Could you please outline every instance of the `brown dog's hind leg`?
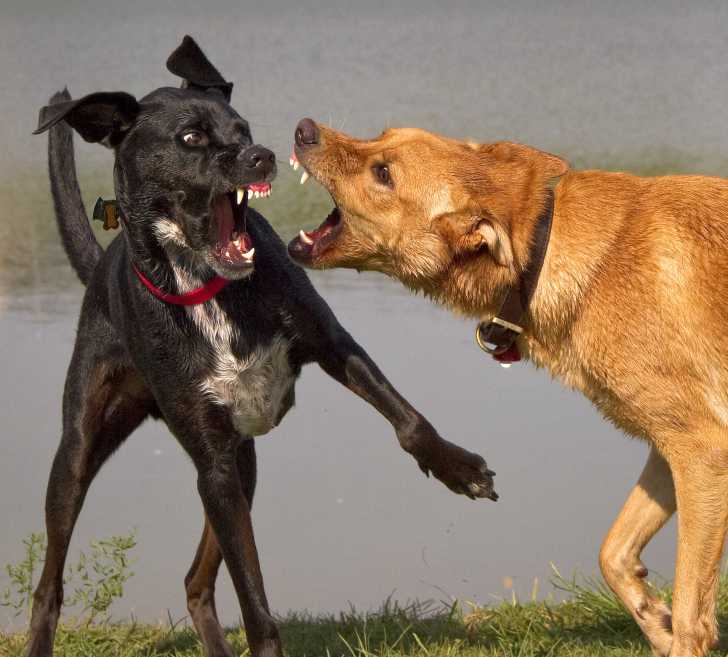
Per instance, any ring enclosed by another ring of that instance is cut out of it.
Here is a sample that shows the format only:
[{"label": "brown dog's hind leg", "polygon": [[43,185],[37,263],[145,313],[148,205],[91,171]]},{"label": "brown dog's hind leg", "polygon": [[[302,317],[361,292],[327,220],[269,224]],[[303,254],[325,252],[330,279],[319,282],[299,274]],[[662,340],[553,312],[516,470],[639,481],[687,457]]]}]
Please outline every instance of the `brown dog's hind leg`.
[{"label": "brown dog's hind leg", "polygon": [[692,450],[677,454],[670,461],[675,483],[678,512],[678,538],[677,561],[673,599],[673,625],[674,639],[670,657],[703,657],[717,640],[717,626],[715,616],[715,598],[719,574],[719,566],[728,525],[728,449],[725,445],[725,435],[718,435],[713,439],[701,436],[703,444],[713,445],[712,449],[699,451],[692,444]]},{"label": "brown dog's hind leg", "polygon": [[[204,647],[206,657],[235,657],[224,637],[224,632],[218,620],[214,596],[216,579],[222,559],[217,540],[206,516],[202,536],[195,557],[185,580],[188,610]],[[244,494],[251,508],[256,481],[256,459],[254,441],[248,440],[241,443],[238,449],[238,469]]]},{"label": "brown dog's hind leg", "polygon": [[665,657],[669,654],[672,641],[670,626],[670,611],[666,604],[651,594],[644,580],[648,572],[639,557],[646,544],[669,519],[675,511],[675,495],[672,477],[668,463],[653,447],[636,486],[632,490],[617,519],[605,539],[600,552],[600,566],[604,577],[610,587],[626,606],[652,645],[658,655]]},{"label": "brown dog's hind leg", "polygon": [[46,498],[47,546],[43,570],[35,592],[27,652],[27,657],[50,657],[53,652],[53,643],[63,598],[63,572],[68,548],[74,526],[89,486],[105,461],[132,431],[136,428],[155,406],[135,372],[128,370],[110,369],[107,363],[82,363],[84,356],[76,353],[70,369],[64,396],[64,432],[51,469]]}]

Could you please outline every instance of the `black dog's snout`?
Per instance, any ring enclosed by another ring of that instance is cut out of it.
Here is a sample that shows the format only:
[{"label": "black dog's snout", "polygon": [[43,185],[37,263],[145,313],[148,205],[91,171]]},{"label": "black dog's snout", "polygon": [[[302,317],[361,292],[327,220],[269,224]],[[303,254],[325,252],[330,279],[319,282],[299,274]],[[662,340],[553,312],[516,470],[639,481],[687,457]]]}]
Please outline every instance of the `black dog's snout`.
[{"label": "black dog's snout", "polygon": [[300,147],[312,146],[318,144],[320,136],[319,130],[315,122],[309,118],[304,118],[299,122],[295,131],[295,142]]},{"label": "black dog's snout", "polygon": [[272,169],[275,165],[275,156],[273,152],[264,147],[255,145],[244,151],[241,157],[243,164],[246,168],[257,169],[261,169],[265,168]]}]

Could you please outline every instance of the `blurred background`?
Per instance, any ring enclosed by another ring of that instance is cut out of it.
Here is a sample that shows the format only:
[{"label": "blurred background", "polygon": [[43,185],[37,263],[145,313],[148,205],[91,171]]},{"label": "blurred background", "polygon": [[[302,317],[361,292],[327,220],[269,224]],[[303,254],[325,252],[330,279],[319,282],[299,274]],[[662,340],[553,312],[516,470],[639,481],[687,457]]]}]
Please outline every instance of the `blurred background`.
[{"label": "blurred background", "polygon": [[[521,141],[564,156],[576,166],[631,170],[638,173],[691,172],[728,175],[727,3],[706,1],[653,3],[573,1],[535,2],[327,0],[319,2],[145,1],[4,0],[0,12],[0,356],[3,372],[0,382],[0,564],[22,558],[22,537],[43,528],[43,500],[49,467],[59,439],[61,394],[83,290],[65,260],[53,220],[45,168],[46,136],[32,137],[38,110],[52,92],[67,85],[74,97],[100,90],[125,90],[140,97],[158,86],[179,84],[163,64],[186,32],[194,36],[224,76],[235,82],[233,104],[250,122],[256,141],[274,149],[282,166],[270,199],[256,203],[285,240],[319,223],[331,206],[327,195],[312,182],[302,188],[287,165],[296,121],[306,115],[364,138],[391,126],[414,125],[459,138]],[[385,598],[487,601],[531,593],[536,577],[546,595],[551,562],[563,572],[596,573],[598,546],[640,471],[648,450],[603,421],[587,401],[526,364],[503,370],[473,345],[473,323],[458,319],[380,275],[335,271],[311,276],[336,313],[405,396],[427,416],[444,436],[484,455],[497,475],[498,503],[472,502],[423,477],[382,417],[312,366],[305,370],[297,388],[297,404],[277,430],[259,440],[259,484],[253,515],[269,600],[276,612],[377,608]],[[150,620],[185,615],[183,581],[203,525],[193,468],[162,423],[146,423],[95,480],[75,532],[71,556],[93,539],[137,529],[135,573],[115,614]],[[77,161],[89,210],[98,196],[113,197],[111,152],[77,141]],[[648,568],[671,578],[675,536],[672,522],[645,552]],[[225,572],[217,604],[223,621],[234,622],[240,614]],[[10,621],[0,609],[0,626]]]}]

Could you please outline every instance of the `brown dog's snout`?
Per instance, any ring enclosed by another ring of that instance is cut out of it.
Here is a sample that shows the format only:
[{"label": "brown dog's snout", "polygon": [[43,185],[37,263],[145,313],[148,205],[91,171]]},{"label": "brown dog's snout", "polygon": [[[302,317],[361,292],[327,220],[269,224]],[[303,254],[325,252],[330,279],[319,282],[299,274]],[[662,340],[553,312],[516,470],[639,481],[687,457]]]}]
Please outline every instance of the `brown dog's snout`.
[{"label": "brown dog's snout", "polygon": [[309,118],[304,118],[299,122],[295,131],[295,139],[296,145],[303,148],[318,144],[320,139],[320,132],[315,122]]}]

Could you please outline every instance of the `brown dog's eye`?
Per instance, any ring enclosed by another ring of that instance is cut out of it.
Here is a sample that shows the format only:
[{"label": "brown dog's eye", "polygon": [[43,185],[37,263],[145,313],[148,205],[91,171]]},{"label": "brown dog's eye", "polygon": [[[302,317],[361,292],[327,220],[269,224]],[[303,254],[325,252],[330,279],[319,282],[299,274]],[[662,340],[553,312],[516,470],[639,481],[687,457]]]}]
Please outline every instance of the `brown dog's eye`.
[{"label": "brown dog's eye", "polygon": [[387,165],[376,165],[373,167],[373,171],[378,181],[383,184],[391,187],[393,184],[391,177],[390,171]]},{"label": "brown dog's eye", "polygon": [[185,144],[189,146],[206,146],[209,141],[207,136],[204,132],[197,130],[193,130],[186,132],[182,135],[182,139]]}]

